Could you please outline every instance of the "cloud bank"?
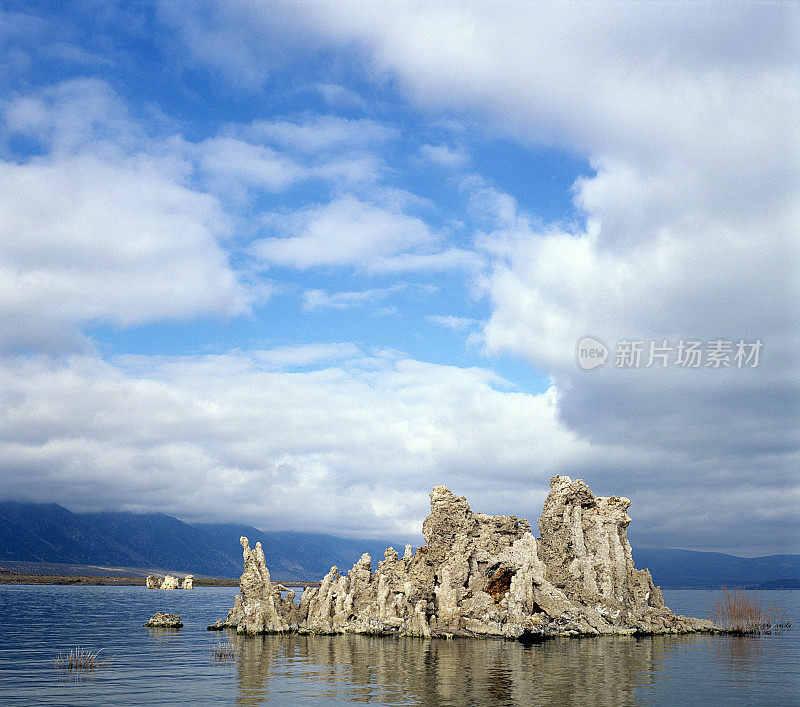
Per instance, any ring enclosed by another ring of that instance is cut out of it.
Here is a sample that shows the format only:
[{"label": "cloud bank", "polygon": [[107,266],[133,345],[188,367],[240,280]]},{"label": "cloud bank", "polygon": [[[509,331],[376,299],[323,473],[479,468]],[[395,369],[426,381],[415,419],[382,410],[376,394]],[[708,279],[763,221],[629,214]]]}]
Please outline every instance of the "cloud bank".
[{"label": "cloud bank", "polygon": [[[98,78],[111,61],[75,27],[22,13],[3,13],[0,32],[17,51],[4,50],[3,86],[24,75],[4,96],[0,127],[0,360],[4,470],[1,492],[83,506],[154,508],[186,517],[246,520],[257,525],[396,534],[415,531],[432,484],[449,483],[482,510],[537,516],[549,474],[582,475],[598,493],[622,493],[634,499],[634,542],[754,553],[795,551],[798,545],[800,353],[800,13],[794,4],[634,3],[395,3],[388,22],[385,7],[342,0],[320,3],[172,0],[130,22],[132,36],[172,62],[187,104],[203,82],[221,116],[200,127],[124,93],[125,81]],[[438,278],[430,289],[447,290],[435,311],[413,310],[418,325],[462,334],[485,357],[479,367],[443,365],[369,345],[372,324],[353,337],[340,336],[335,319],[303,345],[280,317],[287,339],[268,346],[238,339],[219,355],[98,355],[87,331],[98,323],[128,330],[151,322],[256,320],[274,301],[274,277],[296,294],[296,317],[344,316],[392,298],[409,272]],[[590,372],[576,366],[575,345],[586,334],[604,341],[761,340],[762,356],[758,368],[616,368],[613,360]],[[572,211],[549,223],[517,194],[480,173],[492,145],[508,140],[526,154],[548,149],[582,157],[591,166],[572,186]],[[546,393],[525,392],[491,370],[509,358],[546,379]],[[461,287],[480,303],[484,310],[440,307]],[[48,58],[74,75],[46,81],[31,68]],[[292,105],[290,95],[304,106],[284,115],[252,105]],[[108,10],[103,31],[122,33],[118,12]]]}]

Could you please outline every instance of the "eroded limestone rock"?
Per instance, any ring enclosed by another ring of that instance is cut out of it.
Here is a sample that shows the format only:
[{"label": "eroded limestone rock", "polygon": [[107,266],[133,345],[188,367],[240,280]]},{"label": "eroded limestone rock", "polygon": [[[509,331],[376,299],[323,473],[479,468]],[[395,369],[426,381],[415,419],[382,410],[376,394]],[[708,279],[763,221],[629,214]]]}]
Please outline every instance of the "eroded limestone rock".
[{"label": "eroded limestone rock", "polygon": [[163,580],[161,584],[161,589],[170,590],[179,589],[179,582],[178,578],[170,575],[166,575]]},{"label": "eroded limestone rock", "polygon": [[626,529],[632,519],[626,514],[631,500],[620,497],[596,497],[582,480],[572,480],[564,475],[551,478],[551,488],[539,521],[540,532],[539,553],[547,569],[546,578],[574,603],[595,607],[606,621],[646,631],[652,626],[659,628],[672,626],[672,613],[666,608],[659,588],[654,585],[649,571],[635,569]]},{"label": "eroded limestone rock", "polygon": [[181,587],[184,589],[193,589],[193,583],[194,575],[187,575],[182,582],[176,577],[167,574],[163,579],[153,575],[149,575],[146,579],[146,588],[159,588],[167,590],[177,589]]},{"label": "eroded limestone rock", "polygon": [[281,593],[285,588],[272,582],[267,568],[261,543],[257,542],[255,548],[251,550],[247,537],[241,537],[240,542],[243,548],[244,571],[240,579],[240,592],[226,618],[209,627],[211,629],[236,628],[238,633],[249,634],[286,632],[290,629],[288,623],[278,611],[279,606],[287,615],[291,610],[281,599]]},{"label": "eroded limestone rock", "polygon": [[513,516],[492,516],[472,512],[465,498],[456,496],[444,486],[436,486],[431,494],[431,512],[422,525],[426,543],[415,552],[407,545],[402,557],[391,547],[373,571],[372,558],[365,553],[345,576],[334,566],[316,588],[306,588],[297,604],[285,588],[270,581],[260,543],[251,551],[246,538],[242,538],[245,565],[240,593],[227,617],[208,628],[234,627],[241,633],[255,634],[295,630],[306,634],[365,633],[423,637],[455,635],[517,638],[532,635],[562,635],[685,632],[714,629],[709,622],[674,615],[665,605],[647,570],[635,569],[626,533],[630,501],[620,497],[596,498],[583,481],[556,475],[539,522],[541,539],[538,543],[527,521]]},{"label": "eroded limestone rock", "polygon": [[180,615],[158,612],[142,626],[153,628],[179,628],[183,627]]}]

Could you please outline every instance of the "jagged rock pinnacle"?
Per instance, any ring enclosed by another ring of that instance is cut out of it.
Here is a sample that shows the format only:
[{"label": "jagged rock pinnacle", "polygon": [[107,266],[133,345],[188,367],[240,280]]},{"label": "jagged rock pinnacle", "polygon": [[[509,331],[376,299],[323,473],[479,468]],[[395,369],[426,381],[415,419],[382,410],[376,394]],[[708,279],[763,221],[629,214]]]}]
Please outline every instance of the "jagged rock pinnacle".
[{"label": "jagged rock pinnacle", "polygon": [[538,543],[527,520],[512,516],[493,516],[472,512],[465,498],[456,496],[445,486],[435,486],[431,494],[431,512],[422,525],[426,543],[415,552],[407,545],[403,557],[390,547],[373,572],[371,557],[365,553],[345,576],[334,566],[316,588],[307,587],[296,605],[293,592],[271,582],[260,543],[251,551],[247,538],[241,538],[245,567],[240,581],[241,591],[227,617],[208,628],[233,627],[246,634],[271,632],[391,634],[424,637],[449,635],[515,637],[532,634],[553,635],[658,633],[714,630],[710,622],[678,616],[668,610],[648,571],[635,569],[627,534],[629,500],[621,497],[597,498],[583,481],[555,475],[539,523],[541,538]]}]

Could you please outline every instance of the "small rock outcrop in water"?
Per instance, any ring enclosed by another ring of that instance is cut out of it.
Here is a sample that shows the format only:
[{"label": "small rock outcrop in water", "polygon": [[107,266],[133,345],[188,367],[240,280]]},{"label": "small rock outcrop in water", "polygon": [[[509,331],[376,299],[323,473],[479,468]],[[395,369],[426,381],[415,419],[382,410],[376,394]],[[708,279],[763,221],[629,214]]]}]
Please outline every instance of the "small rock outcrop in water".
[{"label": "small rock outcrop in water", "polygon": [[294,593],[271,581],[260,542],[252,550],[246,537],[241,538],[245,568],[240,581],[241,591],[227,617],[208,629],[234,628],[244,634],[283,632],[391,634],[422,637],[459,635],[522,638],[541,636],[689,632],[714,629],[709,621],[677,616],[665,607],[659,588],[655,587],[648,571],[635,569],[627,534],[629,499],[595,497],[583,481],[555,475],[539,524],[541,537],[537,542],[527,521],[513,516],[492,516],[472,512],[466,500],[437,485],[431,494],[431,512],[422,525],[426,544],[414,553],[408,545],[402,557],[390,547],[374,571],[371,557],[365,553],[345,576],[334,566],[316,588],[306,588],[297,604]]},{"label": "small rock outcrop in water", "polygon": [[159,588],[167,590],[177,589],[181,587],[184,589],[193,589],[193,583],[194,575],[186,575],[182,583],[175,576],[167,575],[162,579],[154,575],[149,575],[146,579],[146,588]]},{"label": "small rock outcrop in water", "polygon": [[158,612],[142,626],[153,628],[179,628],[183,627],[180,615]]}]

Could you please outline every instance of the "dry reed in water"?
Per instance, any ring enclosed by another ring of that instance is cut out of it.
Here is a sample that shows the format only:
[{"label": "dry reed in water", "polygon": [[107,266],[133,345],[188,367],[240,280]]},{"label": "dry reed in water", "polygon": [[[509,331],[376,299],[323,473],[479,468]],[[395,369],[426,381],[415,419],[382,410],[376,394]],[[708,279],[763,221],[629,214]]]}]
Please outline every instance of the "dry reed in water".
[{"label": "dry reed in water", "polygon": [[751,633],[760,634],[776,632],[791,625],[791,622],[785,620],[783,614],[778,611],[774,605],[765,606],[763,599],[756,591],[749,591],[739,588],[731,590],[722,587],[723,596],[718,600],[709,613],[710,620],[718,627],[733,633]]},{"label": "dry reed in water", "polygon": [[74,647],[68,654],[60,653],[51,661],[56,669],[77,670],[89,670],[110,665],[110,659],[102,660],[98,657],[102,649],[92,650],[78,647]]},{"label": "dry reed in water", "polygon": [[212,656],[216,661],[232,660],[235,656],[235,646],[230,643],[221,643],[221,642],[212,647]]}]

